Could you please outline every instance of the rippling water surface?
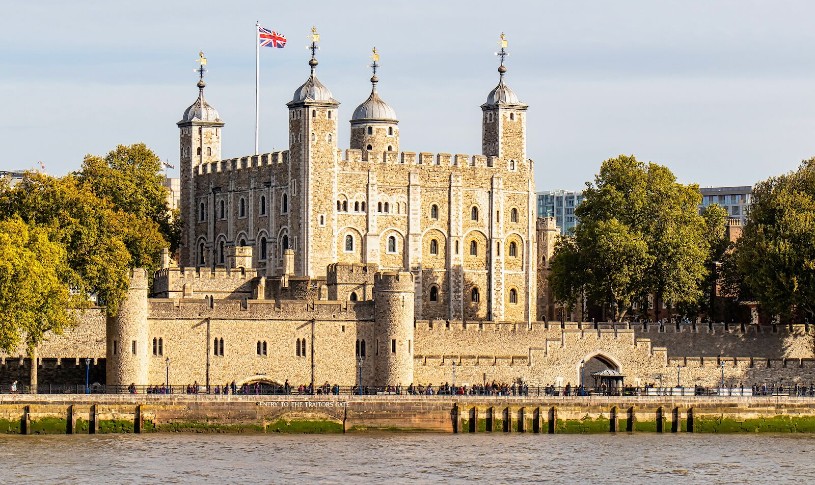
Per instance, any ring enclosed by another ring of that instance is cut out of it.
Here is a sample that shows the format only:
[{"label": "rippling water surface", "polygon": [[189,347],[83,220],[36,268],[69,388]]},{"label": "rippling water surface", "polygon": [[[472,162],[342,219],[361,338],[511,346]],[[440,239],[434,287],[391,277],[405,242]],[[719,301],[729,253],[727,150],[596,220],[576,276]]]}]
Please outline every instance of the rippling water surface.
[{"label": "rippling water surface", "polygon": [[671,483],[682,480],[688,483],[815,483],[815,435],[716,435],[666,434],[570,435],[490,434],[460,435],[428,434],[322,435],[234,435],[158,434],[150,435],[0,436],[0,483],[288,483],[292,482],[353,483],[383,482],[392,483],[463,483],[481,479],[493,483]]}]

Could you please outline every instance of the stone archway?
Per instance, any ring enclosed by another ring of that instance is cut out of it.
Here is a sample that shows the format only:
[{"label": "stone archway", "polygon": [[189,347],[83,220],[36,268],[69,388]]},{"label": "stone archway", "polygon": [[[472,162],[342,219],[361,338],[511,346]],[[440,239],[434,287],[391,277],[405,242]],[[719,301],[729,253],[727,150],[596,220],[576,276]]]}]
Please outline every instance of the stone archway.
[{"label": "stone archway", "polygon": [[617,384],[622,385],[622,379],[602,379],[603,383],[596,375],[601,373],[606,374],[621,374],[622,369],[619,361],[615,358],[601,352],[595,352],[584,357],[581,361],[577,363],[578,371],[578,382],[580,382],[580,375],[582,372],[583,381],[583,385],[588,388],[599,388],[604,382],[607,387],[613,385],[616,387]]},{"label": "stone archway", "polygon": [[236,387],[238,391],[247,394],[259,394],[263,395],[278,394],[284,394],[288,391],[285,388],[285,384],[272,379],[267,376],[261,375],[254,375],[236,382]]}]

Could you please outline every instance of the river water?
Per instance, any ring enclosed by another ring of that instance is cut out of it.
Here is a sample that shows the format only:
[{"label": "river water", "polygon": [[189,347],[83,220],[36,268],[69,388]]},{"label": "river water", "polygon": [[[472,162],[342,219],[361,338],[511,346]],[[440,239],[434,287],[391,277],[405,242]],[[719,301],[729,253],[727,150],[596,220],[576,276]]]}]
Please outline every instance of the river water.
[{"label": "river water", "polygon": [[815,435],[710,435],[688,434],[547,435],[463,434],[269,435],[155,434],[149,435],[0,436],[0,483],[280,483],[303,482],[336,483],[467,483],[478,479],[493,483],[673,483],[681,480],[687,483],[815,483]]}]

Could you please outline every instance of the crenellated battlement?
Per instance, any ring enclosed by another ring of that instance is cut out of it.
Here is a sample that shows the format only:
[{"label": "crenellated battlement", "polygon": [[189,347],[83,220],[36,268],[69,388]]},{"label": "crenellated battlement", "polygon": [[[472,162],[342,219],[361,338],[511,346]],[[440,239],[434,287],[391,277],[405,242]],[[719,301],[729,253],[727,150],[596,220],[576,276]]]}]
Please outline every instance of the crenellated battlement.
[{"label": "crenellated battlement", "polygon": [[271,300],[186,299],[152,298],[149,303],[149,318],[158,320],[163,319],[183,320],[207,318],[211,319],[232,320],[238,319],[256,321],[272,320],[276,321],[307,320],[313,319],[335,321],[335,320],[374,321],[374,302],[320,301],[304,301],[282,300],[276,302]]},{"label": "crenellated battlement", "polygon": [[327,284],[353,284],[372,283],[375,274],[379,268],[377,264],[361,263],[333,263],[327,267]]},{"label": "crenellated battlement", "polygon": [[228,159],[207,163],[201,164],[197,166],[197,175],[201,175],[213,173],[219,173],[235,171],[246,169],[255,169],[263,167],[289,163],[289,150],[280,151],[262,154]]},{"label": "crenellated battlement", "polygon": [[397,292],[414,293],[414,281],[412,273],[408,272],[380,272],[375,274],[374,279],[374,292]]},{"label": "crenellated battlement", "polygon": [[258,270],[241,268],[198,268],[164,268],[157,271],[154,276],[153,295],[164,298],[191,297],[196,293],[207,294],[230,295],[241,298],[252,294],[253,282],[258,276]]},{"label": "crenellated battlement", "polygon": [[[363,163],[372,163],[402,165],[411,165],[483,168],[508,169],[509,167],[501,158],[492,156],[461,154],[420,152],[390,152],[374,153],[358,149],[346,149],[342,163],[348,164]],[[516,168],[524,167],[528,162],[524,160],[517,160]]]}]

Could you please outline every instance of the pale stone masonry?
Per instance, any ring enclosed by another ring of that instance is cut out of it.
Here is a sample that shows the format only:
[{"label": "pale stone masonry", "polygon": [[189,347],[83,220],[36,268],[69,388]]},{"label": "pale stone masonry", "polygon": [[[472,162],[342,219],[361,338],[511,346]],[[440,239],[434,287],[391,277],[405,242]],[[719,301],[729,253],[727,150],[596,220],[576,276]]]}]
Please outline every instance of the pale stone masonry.
[{"label": "pale stone masonry", "polygon": [[[85,357],[104,362],[108,385],[160,385],[169,377],[171,384],[223,385],[227,383],[358,384],[386,386],[451,382],[472,385],[488,382],[524,382],[536,386],[593,383],[593,372],[614,371],[632,386],[661,381],[674,386],[678,372],[684,385],[716,385],[723,371],[727,385],[815,383],[814,329],[808,325],[768,327],[752,325],[673,326],[560,322],[546,278],[559,231],[553,218],[536,218],[532,160],[527,159],[526,136],[527,108],[505,83],[506,68],[501,64],[499,82],[482,105],[482,153],[474,155],[401,151],[397,113],[380,98],[374,74],[370,96],[352,113],[350,149],[338,149],[339,102],[316,76],[316,59],[312,56],[308,80],[296,90],[288,105],[289,147],[284,151],[221,161],[222,118],[204,98],[204,81],[198,81],[199,96],[179,120],[183,235],[178,265],[166,253],[148,296],[148,274],[134,269],[128,294],[118,315],[104,321],[98,309],[85,314],[80,326],[62,336],[51,336],[37,348],[37,365],[44,370],[78,365]],[[14,356],[0,356],[0,384],[9,382],[25,365],[22,351]]]}]

